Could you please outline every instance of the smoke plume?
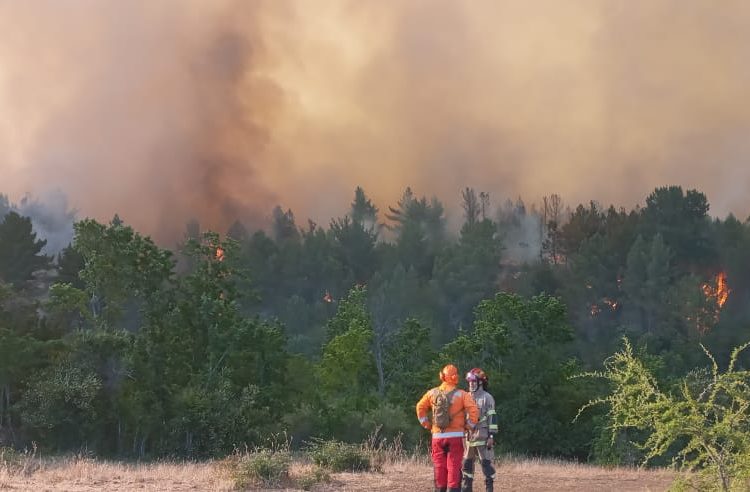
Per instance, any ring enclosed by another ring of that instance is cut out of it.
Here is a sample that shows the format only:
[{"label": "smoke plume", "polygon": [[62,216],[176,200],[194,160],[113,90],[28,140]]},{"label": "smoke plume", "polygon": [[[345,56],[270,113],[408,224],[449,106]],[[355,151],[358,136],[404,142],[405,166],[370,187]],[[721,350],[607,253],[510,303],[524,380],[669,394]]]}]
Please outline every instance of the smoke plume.
[{"label": "smoke plume", "polygon": [[632,207],[658,185],[678,184],[706,192],[716,215],[734,211],[743,218],[748,212],[750,106],[744,96],[750,81],[750,3],[658,0],[652,2],[441,0],[380,1],[228,0],[100,1],[0,0],[0,169],[4,178],[0,190],[14,197],[58,187],[65,191],[80,215],[108,219],[117,211],[126,221],[164,241],[181,236],[188,218],[222,231],[236,219],[258,226],[276,204],[322,223],[345,212],[356,185],[361,185],[382,209],[396,201],[407,184],[419,194],[436,195],[455,211],[464,185],[488,192],[494,198],[523,196],[528,202],[556,192],[570,204],[592,200]]}]

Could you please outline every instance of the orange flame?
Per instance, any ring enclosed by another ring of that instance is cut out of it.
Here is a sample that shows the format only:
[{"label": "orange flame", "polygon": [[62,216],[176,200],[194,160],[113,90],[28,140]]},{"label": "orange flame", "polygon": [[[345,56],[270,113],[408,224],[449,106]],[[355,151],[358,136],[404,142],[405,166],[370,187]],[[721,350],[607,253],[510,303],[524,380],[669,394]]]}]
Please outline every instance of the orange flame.
[{"label": "orange flame", "polygon": [[225,258],[225,253],[223,248],[219,247],[217,247],[215,255],[216,260],[219,261],[223,261]]},{"label": "orange flame", "polygon": [[613,312],[617,311],[621,304],[617,301],[607,297],[603,297],[600,302],[594,303],[589,306],[589,310],[591,317],[598,316],[602,311],[602,306],[606,306]]},{"label": "orange flame", "polygon": [[619,302],[615,300],[613,300],[609,298],[603,298],[603,303],[607,305],[613,311],[615,311],[619,306]]},{"label": "orange flame", "polygon": [[717,276],[716,280],[717,282],[717,302],[720,308],[725,304],[731,291],[727,284],[727,278],[725,272],[720,272]]},{"label": "orange flame", "polygon": [[597,306],[599,305],[595,303],[590,305],[590,313],[591,317],[593,317],[597,316],[600,312],[601,311],[599,306]]},{"label": "orange flame", "polygon": [[715,286],[709,283],[703,283],[702,288],[704,294],[707,298],[714,299],[719,309],[722,308],[727,300],[731,291],[727,283],[727,278],[726,273],[722,271],[717,274],[715,280]]}]

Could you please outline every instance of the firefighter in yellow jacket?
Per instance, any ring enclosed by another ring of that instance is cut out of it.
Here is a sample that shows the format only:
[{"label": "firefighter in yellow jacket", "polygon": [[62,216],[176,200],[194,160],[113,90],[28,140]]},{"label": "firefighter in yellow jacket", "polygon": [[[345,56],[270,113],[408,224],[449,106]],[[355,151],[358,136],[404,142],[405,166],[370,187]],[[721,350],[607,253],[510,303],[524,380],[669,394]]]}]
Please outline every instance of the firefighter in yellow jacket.
[{"label": "firefighter in yellow jacket", "polygon": [[[439,376],[442,383],[426,392],[416,405],[416,413],[420,423],[426,429],[430,429],[432,433],[431,453],[434,466],[434,483],[436,492],[460,492],[461,482],[461,462],[463,454],[463,440],[466,429],[472,430],[476,427],[479,417],[477,406],[469,393],[457,388],[459,377],[457,367],[449,364],[440,371]],[[428,416],[428,411],[432,411],[432,423]]]},{"label": "firefighter in yellow jacket", "polygon": [[479,422],[475,429],[467,432],[467,439],[463,458],[463,485],[462,492],[471,492],[474,478],[474,463],[478,456],[485,478],[486,492],[492,492],[493,488],[495,472],[493,465],[494,453],[493,447],[498,429],[494,399],[488,391],[488,377],[481,368],[473,368],[466,376],[470,391],[479,411]]}]

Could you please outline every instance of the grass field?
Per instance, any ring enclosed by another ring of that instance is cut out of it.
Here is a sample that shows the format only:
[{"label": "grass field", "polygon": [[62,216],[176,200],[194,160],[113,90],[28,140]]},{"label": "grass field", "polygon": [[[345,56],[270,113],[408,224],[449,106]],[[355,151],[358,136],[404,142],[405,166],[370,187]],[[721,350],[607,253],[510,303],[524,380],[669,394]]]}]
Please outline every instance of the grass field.
[{"label": "grass field", "polygon": [[[166,462],[142,464],[102,461],[84,458],[33,458],[14,468],[5,467],[0,470],[0,490],[31,490],[35,491],[58,490],[85,492],[100,490],[116,491],[133,490],[169,490],[174,491],[197,490],[236,490],[223,462],[174,463]],[[673,472],[665,470],[609,469],[585,465],[545,460],[502,459],[497,462],[496,490],[503,491],[662,491],[667,489],[674,476]],[[432,491],[432,471],[426,461],[414,458],[397,460],[384,464],[381,472],[355,473],[334,473],[330,475],[330,482],[313,485],[312,491]],[[289,469],[292,477],[308,472],[313,465],[295,460]],[[474,490],[485,490],[480,471]],[[247,490],[267,490],[262,488],[252,488]],[[302,490],[293,488],[273,490]]]}]

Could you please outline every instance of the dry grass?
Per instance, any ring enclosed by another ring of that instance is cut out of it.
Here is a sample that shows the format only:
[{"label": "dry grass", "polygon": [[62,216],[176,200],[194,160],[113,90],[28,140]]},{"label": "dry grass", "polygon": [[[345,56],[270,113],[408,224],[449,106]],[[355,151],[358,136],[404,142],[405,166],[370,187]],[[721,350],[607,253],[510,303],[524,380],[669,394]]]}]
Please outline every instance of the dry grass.
[{"label": "dry grass", "polygon": [[[609,490],[615,491],[663,491],[668,489],[675,476],[673,472],[666,470],[644,470],[624,468],[609,469],[587,465],[549,460],[540,460],[502,459],[497,461],[495,489],[506,491],[566,491],[597,492]],[[328,487],[314,490],[369,491],[377,490],[388,491],[401,491],[432,490],[432,468],[423,460],[404,460],[386,465],[382,474],[375,473],[369,474],[339,473],[334,475],[334,481]],[[481,472],[477,466],[475,472],[475,490],[484,490],[484,480]]]},{"label": "dry grass", "polygon": [[646,470],[635,468],[605,468],[583,464],[550,460],[528,459],[524,460],[510,459],[500,461],[498,468],[498,478],[497,482],[502,490],[528,490],[595,491],[607,490],[628,491],[660,491],[668,489],[675,477],[675,472],[668,470]]},{"label": "dry grass", "polygon": [[[90,492],[96,490],[232,490],[233,483],[223,470],[220,462],[128,464],[76,458],[38,459],[37,465],[24,472],[12,471],[0,468],[0,490],[32,490],[36,492],[55,490]],[[547,460],[531,460],[504,458],[497,461],[496,490],[533,491],[597,491],[606,490],[629,491],[662,491],[668,488],[674,476],[673,472],[662,470],[651,471],[625,468],[608,469],[587,465]],[[313,486],[312,491],[409,491],[432,490],[432,470],[425,458],[403,458],[383,462],[382,472],[366,473],[334,473],[330,483]],[[290,469],[290,476],[300,477],[310,473],[314,465],[304,462],[293,462]],[[484,489],[480,471],[475,490]]]},{"label": "dry grass", "polygon": [[130,490],[172,490],[176,491],[193,490],[231,490],[232,484],[229,478],[218,472],[213,463],[177,463],[161,462],[146,464],[131,464],[75,458],[41,459],[38,468],[35,472],[26,474],[0,469],[0,490],[32,490],[36,491],[55,490],[86,492],[97,490],[119,491]]}]

